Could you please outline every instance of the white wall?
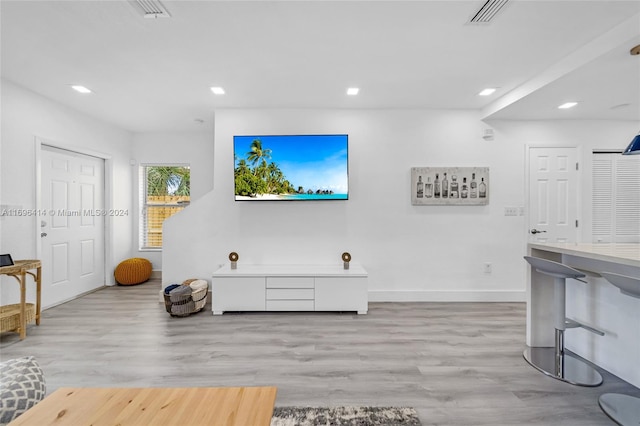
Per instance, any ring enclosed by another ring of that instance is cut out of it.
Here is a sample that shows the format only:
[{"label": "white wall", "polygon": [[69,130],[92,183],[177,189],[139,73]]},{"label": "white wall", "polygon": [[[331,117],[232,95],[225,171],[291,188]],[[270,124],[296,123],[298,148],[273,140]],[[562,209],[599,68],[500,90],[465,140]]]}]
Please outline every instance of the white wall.
[{"label": "white wall", "polygon": [[[164,286],[192,277],[209,279],[213,270],[226,262],[229,251],[238,251],[241,263],[340,263],[340,253],[346,250],[369,271],[370,300],[524,300],[527,227],[524,216],[504,217],[504,206],[524,206],[525,144],[560,145],[570,143],[584,146],[587,152],[592,146],[614,148],[622,146],[635,132],[636,123],[596,122],[491,122],[496,132],[495,141],[482,140],[483,130],[490,126],[479,121],[476,112],[429,110],[225,110],[216,113],[215,142],[214,190],[166,222],[163,258],[163,282]],[[343,202],[306,202],[266,203],[234,202],[232,137],[236,134],[292,134],[297,133],[349,133],[350,200]],[[414,166],[490,166],[491,185],[490,204],[486,206],[412,206],[410,200],[410,169]],[[483,272],[484,262],[492,262],[492,274]]]},{"label": "white wall", "polygon": [[[498,121],[482,124],[474,111],[408,110],[225,110],[216,112],[215,128],[190,133],[133,135],[2,80],[2,126],[0,204],[28,208],[35,208],[35,136],[61,145],[102,152],[112,157],[111,202],[115,208],[128,208],[132,215],[112,221],[112,262],[141,253],[137,251],[136,172],[129,162],[188,162],[193,166],[192,189],[194,201],[183,213],[167,221],[164,253],[153,260],[155,269],[163,269],[164,285],[196,276],[208,279],[217,266],[226,262],[229,251],[239,251],[241,263],[340,263],[340,252],[347,250],[370,271],[371,300],[524,300],[524,262],[527,225],[523,216],[504,217],[504,206],[524,206],[524,164],[526,144],[582,146],[583,167],[583,240],[589,240],[590,210],[590,150],[623,148],[637,131],[640,122],[578,121],[551,122]],[[348,133],[350,138],[350,201],[329,202],[254,203],[233,202],[233,166],[232,137],[236,134],[263,134]],[[488,166],[491,171],[491,198],[489,206],[412,206],[410,202],[410,168],[414,166]],[[0,252],[11,252],[15,258],[30,258],[36,255],[36,221],[12,216],[0,219]],[[481,136],[489,125],[495,129],[495,141],[484,141]],[[483,274],[484,262],[492,262],[493,273]]]},{"label": "white wall", "polygon": [[622,121],[591,120],[587,121],[569,120],[565,121],[501,121],[489,122],[496,132],[496,139],[503,139],[526,145],[551,146],[575,146],[580,147],[581,155],[581,188],[582,210],[580,232],[582,242],[591,242],[592,212],[591,208],[592,180],[592,151],[597,150],[623,150],[630,142],[637,133],[640,126],[640,122]]},{"label": "white wall", "polygon": [[[0,166],[1,164],[0,205],[33,210],[36,206],[36,138],[70,149],[88,150],[103,153],[111,157],[112,175],[107,183],[114,191],[106,194],[113,208],[131,210],[131,168],[129,164],[131,135],[127,132],[54,102],[2,79]],[[36,257],[37,228],[35,218],[5,216],[0,218],[0,253],[11,253],[14,259],[28,259]],[[111,240],[111,253],[106,254],[108,262],[131,256],[131,217],[111,217],[111,233],[105,237]],[[17,291],[12,290],[18,286],[2,286],[2,304],[14,303],[19,300]],[[113,282],[112,274],[107,273],[107,280]],[[2,280],[14,279],[3,276]]]},{"label": "white wall", "polygon": [[[510,276],[524,274],[518,256],[523,249],[524,236],[512,238],[522,230],[522,217],[501,217],[502,205],[522,205],[521,164],[502,160],[504,156],[523,158],[522,146],[498,141],[487,142],[482,139],[482,126],[475,112],[437,111],[271,110],[263,111],[230,110],[216,112],[214,191],[191,205],[190,209],[168,221],[165,230],[163,281],[167,284],[195,276],[206,278],[221,264],[226,262],[229,251],[238,251],[241,263],[340,263],[340,253],[346,250],[369,271],[371,298],[389,300],[476,300],[524,300],[524,284]],[[350,197],[349,201],[269,203],[233,202],[233,134],[266,134],[349,133],[349,165]],[[487,166],[491,168],[491,203],[487,206],[412,206],[410,200],[410,168],[414,166]],[[483,262],[493,262],[493,274],[483,274]]]},{"label": "white wall", "polygon": [[139,199],[139,178],[138,167],[146,163],[165,164],[189,164],[191,168],[191,201],[196,200],[209,192],[213,189],[213,168],[214,158],[213,125],[191,133],[141,133],[133,135],[132,156],[136,163],[132,171],[133,176],[134,206],[134,233],[136,237],[133,242],[137,257],[143,257],[150,260],[155,271],[162,271],[162,250],[139,250],[139,214],[140,210]]}]

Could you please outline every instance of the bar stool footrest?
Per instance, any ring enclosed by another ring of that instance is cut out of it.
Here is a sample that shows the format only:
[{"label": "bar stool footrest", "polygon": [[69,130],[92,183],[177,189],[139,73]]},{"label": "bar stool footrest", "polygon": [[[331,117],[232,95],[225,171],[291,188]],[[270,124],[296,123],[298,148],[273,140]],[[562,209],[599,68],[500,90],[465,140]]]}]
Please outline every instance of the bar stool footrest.
[{"label": "bar stool footrest", "polygon": [[524,359],[532,366],[546,375],[559,380],[575,385],[591,387],[599,386],[603,381],[602,377],[599,372],[585,362],[565,352],[560,358],[558,363],[556,357],[555,348],[539,347],[528,347],[523,353]]},{"label": "bar stool footrest", "polygon": [[600,336],[604,336],[606,334],[602,331],[597,329],[580,322],[572,319],[566,318],[565,319],[565,327],[568,328],[582,328],[590,332],[591,332]]}]

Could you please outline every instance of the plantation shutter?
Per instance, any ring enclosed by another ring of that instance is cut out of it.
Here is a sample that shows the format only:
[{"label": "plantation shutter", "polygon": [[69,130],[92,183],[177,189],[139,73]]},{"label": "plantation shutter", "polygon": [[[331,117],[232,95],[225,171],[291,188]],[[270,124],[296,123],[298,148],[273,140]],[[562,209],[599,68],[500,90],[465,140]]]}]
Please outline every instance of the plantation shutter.
[{"label": "plantation shutter", "polygon": [[640,156],[624,156],[617,153],[594,153],[593,157],[592,232],[594,242],[606,242],[617,243],[640,242]]},{"label": "plantation shutter", "polygon": [[615,222],[616,220],[615,236],[616,242],[640,242],[640,159],[636,156],[620,156],[622,157],[617,163],[616,173],[617,189],[616,205],[615,209],[616,215]]}]

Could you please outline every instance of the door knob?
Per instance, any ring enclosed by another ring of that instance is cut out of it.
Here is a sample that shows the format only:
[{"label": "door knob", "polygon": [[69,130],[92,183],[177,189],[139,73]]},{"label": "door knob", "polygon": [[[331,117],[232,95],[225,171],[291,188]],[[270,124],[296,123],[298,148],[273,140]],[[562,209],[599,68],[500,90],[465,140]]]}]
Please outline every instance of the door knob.
[{"label": "door knob", "polygon": [[46,237],[47,235],[47,233],[46,232],[42,232],[40,235],[42,236],[40,237]]},{"label": "door knob", "polygon": [[542,230],[538,230],[534,228],[530,230],[530,233],[536,235],[534,234],[541,233],[545,233],[548,231]]}]

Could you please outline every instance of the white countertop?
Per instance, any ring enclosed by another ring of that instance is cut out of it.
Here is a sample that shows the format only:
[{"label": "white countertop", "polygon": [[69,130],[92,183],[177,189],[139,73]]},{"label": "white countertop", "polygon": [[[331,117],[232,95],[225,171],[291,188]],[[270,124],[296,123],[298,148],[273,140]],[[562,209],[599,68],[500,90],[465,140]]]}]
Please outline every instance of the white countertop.
[{"label": "white countertop", "polygon": [[349,269],[344,269],[342,263],[336,264],[284,264],[280,265],[272,264],[263,265],[255,264],[244,264],[239,262],[236,269],[231,269],[228,263],[213,273],[213,277],[255,276],[302,276],[363,277],[367,277],[367,271],[359,264],[351,261]]},{"label": "white countertop", "polygon": [[621,243],[617,244],[605,243],[529,243],[529,248],[557,253],[577,256],[585,258],[609,262],[613,262],[626,265],[640,267],[640,243]]}]

